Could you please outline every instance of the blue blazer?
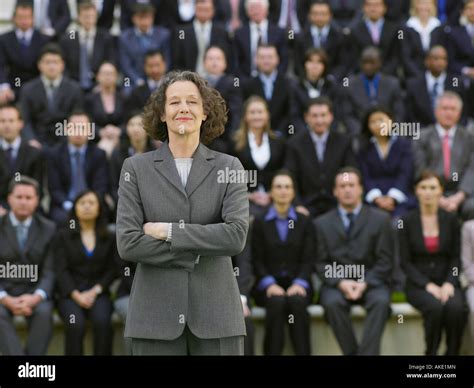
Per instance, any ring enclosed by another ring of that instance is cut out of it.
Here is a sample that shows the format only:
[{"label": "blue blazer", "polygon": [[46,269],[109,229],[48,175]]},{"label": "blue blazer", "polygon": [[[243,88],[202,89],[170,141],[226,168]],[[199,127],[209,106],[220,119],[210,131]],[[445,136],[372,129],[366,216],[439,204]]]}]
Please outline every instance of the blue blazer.
[{"label": "blue blazer", "polygon": [[447,45],[449,56],[449,70],[457,74],[461,74],[463,66],[474,66],[474,47],[465,26],[453,27],[448,36],[448,45]]},{"label": "blue blazer", "polygon": [[141,46],[134,28],[127,29],[119,36],[119,58],[121,69],[125,77],[129,77],[134,85],[138,79],[145,79],[145,74],[143,69],[145,53],[149,50],[158,49],[163,52],[168,68],[171,68],[171,32],[166,28],[158,26],[154,26],[151,41],[151,45],[148,50],[144,50]]}]

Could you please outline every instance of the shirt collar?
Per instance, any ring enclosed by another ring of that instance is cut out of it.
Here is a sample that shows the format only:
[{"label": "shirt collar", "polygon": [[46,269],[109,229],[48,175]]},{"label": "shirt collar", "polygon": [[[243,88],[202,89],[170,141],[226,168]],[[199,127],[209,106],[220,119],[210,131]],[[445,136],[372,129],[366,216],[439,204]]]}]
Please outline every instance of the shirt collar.
[{"label": "shirt collar", "polygon": [[249,22],[251,29],[257,30],[257,27],[260,27],[261,31],[264,32],[267,30],[268,23],[268,19],[264,19],[260,24],[258,24],[252,21]]},{"label": "shirt collar", "polygon": [[437,27],[441,25],[441,22],[435,17],[430,17],[426,26],[426,27],[422,26],[422,25],[419,18],[415,16],[411,16],[407,21],[406,24],[407,26],[412,28],[416,31],[420,33],[424,31],[428,31],[430,32],[436,28]]},{"label": "shirt collar", "polygon": [[329,32],[330,28],[330,27],[329,23],[322,28],[320,28],[315,25],[311,25],[310,30],[311,30],[311,34],[314,35],[318,33],[319,31],[323,36],[327,36]]},{"label": "shirt collar", "polygon": [[150,27],[146,32],[142,33],[142,31],[140,29],[136,28],[134,29],[137,36],[146,35],[150,37],[152,36],[153,32],[153,27]]},{"label": "shirt collar", "polygon": [[282,218],[278,213],[276,210],[276,208],[272,205],[269,209],[265,216],[265,221],[270,221],[278,219],[281,220],[290,220],[296,221],[297,219],[297,215],[295,210],[293,206],[290,206],[288,213],[286,218]]},{"label": "shirt collar", "polygon": [[453,140],[457,129],[457,126],[453,126],[453,127],[447,130],[446,130],[438,123],[436,123],[435,126],[436,129],[440,138],[443,139],[447,132],[449,138]]},{"label": "shirt collar", "polygon": [[41,76],[41,79],[43,83],[46,87],[49,87],[51,83],[52,82],[54,87],[57,88],[59,87],[62,81],[63,77],[62,75],[56,79],[52,81],[46,78],[45,76]]},{"label": "shirt collar", "polygon": [[[17,227],[20,223],[20,222],[16,217],[13,212],[14,211],[9,211],[9,218],[11,223],[13,227]],[[31,216],[26,219],[26,220],[21,223],[28,228],[31,226],[32,220],[32,216]]]},{"label": "shirt collar", "polygon": [[87,147],[87,143],[81,146],[82,147],[77,147],[69,143],[68,144],[68,148],[70,155],[72,155],[76,152],[79,151],[81,155],[84,155],[86,151]]},{"label": "shirt collar", "polygon": [[263,80],[264,81],[268,81],[275,82],[276,78],[277,78],[278,72],[279,71],[275,70],[269,75],[265,75],[264,73],[260,72],[259,73],[259,78]]},{"label": "shirt collar", "polygon": [[[252,148],[257,148],[256,139],[255,134],[251,131],[249,129],[248,134],[249,147]],[[262,136],[262,142],[261,146],[269,142],[268,133],[266,132],[264,132]]]},{"label": "shirt collar", "polygon": [[430,84],[434,84],[436,81],[443,85],[445,85],[444,84],[446,77],[446,72],[442,72],[437,78],[433,76],[433,75],[430,71],[426,71],[425,75],[427,80],[427,83]]},{"label": "shirt collar", "polygon": [[[342,207],[343,206],[338,205],[338,211],[341,216],[346,217],[349,212]],[[362,207],[362,203],[360,203],[356,208],[355,207],[351,213],[355,215],[356,217],[358,216],[360,212]]]},{"label": "shirt collar", "polygon": [[193,25],[196,29],[204,27],[205,32],[210,30],[212,25],[212,21],[211,20],[204,23],[199,22],[196,18],[193,22]]},{"label": "shirt collar", "polygon": [[381,27],[383,26],[385,18],[383,17],[374,22],[369,19],[370,18],[365,18],[365,22],[369,25],[372,25],[380,28]]},{"label": "shirt collar", "polygon": [[6,151],[8,148],[13,147],[11,148],[15,151],[13,152],[17,152],[21,144],[21,136],[17,136],[17,137],[11,144],[9,143],[4,139],[0,139],[0,143],[3,150]]},{"label": "shirt collar", "polygon": [[322,135],[317,135],[312,129],[308,128],[311,137],[314,143],[323,142],[325,143],[326,142],[329,135],[329,130],[325,131]]},{"label": "shirt collar", "polygon": [[[84,39],[86,34],[86,30],[82,27],[79,27],[78,32],[79,30],[80,39],[82,40]],[[89,38],[94,37],[95,37],[96,33],[96,27],[94,27],[88,31],[87,30],[87,34],[89,35]]]},{"label": "shirt collar", "polygon": [[22,31],[21,29],[17,28],[16,30],[15,28],[15,33],[18,40],[20,40],[23,36],[29,42],[31,41],[34,31],[34,30],[35,29],[31,28],[26,31]]}]

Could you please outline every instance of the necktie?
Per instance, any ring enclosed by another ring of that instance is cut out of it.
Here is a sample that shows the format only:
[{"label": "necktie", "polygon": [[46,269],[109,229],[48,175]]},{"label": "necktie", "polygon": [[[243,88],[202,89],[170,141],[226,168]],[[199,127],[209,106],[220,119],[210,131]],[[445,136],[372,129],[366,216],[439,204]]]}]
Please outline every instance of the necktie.
[{"label": "necktie", "polygon": [[80,46],[80,83],[82,88],[86,90],[92,88],[92,82],[90,77],[91,71],[90,60],[88,46],[89,39],[89,35],[90,34],[86,33],[83,41]]},{"label": "necktie", "polygon": [[435,81],[433,85],[431,96],[432,96],[432,110],[434,111],[435,106],[437,97],[438,95],[438,81]]},{"label": "necktie", "polygon": [[349,221],[349,223],[347,227],[346,228],[346,235],[349,237],[351,231],[353,227],[355,217],[353,213],[347,213],[346,216]]},{"label": "necktie", "polygon": [[5,154],[6,159],[9,170],[9,174],[11,175],[14,169],[14,166],[15,162],[13,156],[13,149],[14,148],[10,147],[6,149]]},{"label": "necktie", "polygon": [[291,17],[294,4],[293,5],[293,0],[288,0],[287,18],[286,25],[287,29],[292,29],[292,19]]},{"label": "necktie", "polygon": [[370,23],[370,27],[371,37],[374,44],[377,45],[379,44],[380,36],[380,31],[378,26],[372,23]]},{"label": "necktie", "polygon": [[369,98],[372,104],[376,103],[377,99],[377,90],[375,84],[375,80],[373,79],[368,81],[369,89]]},{"label": "necktie", "polygon": [[52,81],[49,84],[47,96],[48,98],[48,108],[50,111],[54,111],[56,108],[56,99],[57,89]]},{"label": "necktie", "polygon": [[197,38],[198,54],[196,64],[196,72],[202,75],[204,72],[203,62],[204,58],[204,54],[206,47],[205,25],[200,24],[197,29]]},{"label": "necktie", "polygon": [[266,79],[263,84],[264,84],[264,87],[265,97],[267,101],[271,101],[272,97],[273,89],[273,83],[271,79]]},{"label": "necktie", "polygon": [[449,135],[447,132],[444,136],[443,141],[443,147],[444,171],[444,175],[447,182],[450,181],[451,169],[451,153],[449,141]]},{"label": "necktie", "polygon": [[148,35],[146,34],[140,34],[139,37],[140,44],[143,49],[144,52],[148,51],[150,47],[150,40]]},{"label": "necktie", "polygon": [[27,237],[28,231],[27,227],[22,223],[19,223],[16,227],[16,233],[19,246],[22,251],[24,250],[25,245]]},{"label": "necktie", "polygon": [[81,155],[80,151],[76,151],[74,154],[75,168],[75,173],[73,179],[73,196],[76,197],[80,192],[84,191],[87,187],[87,186],[84,173],[84,168],[81,161]]},{"label": "necktie", "polygon": [[262,30],[260,26],[257,26],[257,37],[258,35],[257,44],[257,49],[263,42],[263,37]]},{"label": "necktie", "polygon": [[19,41],[20,45],[20,52],[23,57],[26,57],[28,53],[29,47],[29,43],[24,34],[20,39]]}]

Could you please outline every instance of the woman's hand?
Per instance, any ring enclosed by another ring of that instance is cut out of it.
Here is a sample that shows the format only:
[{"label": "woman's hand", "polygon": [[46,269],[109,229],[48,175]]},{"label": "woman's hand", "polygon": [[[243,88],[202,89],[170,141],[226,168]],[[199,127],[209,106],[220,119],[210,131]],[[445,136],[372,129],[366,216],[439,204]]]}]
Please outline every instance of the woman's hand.
[{"label": "woman's hand", "polygon": [[300,295],[300,296],[304,297],[307,295],[306,291],[304,287],[298,284],[294,284],[290,286],[286,292],[288,296],[296,296]]},{"label": "woman's hand", "polygon": [[80,292],[78,290],[74,290],[71,294],[71,296],[72,300],[82,308],[86,309],[90,309],[93,305],[95,301],[95,299],[96,293],[92,294],[90,291]]},{"label": "woman's hand", "polygon": [[277,284],[271,284],[266,290],[266,294],[268,298],[269,298],[273,296],[285,296],[285,290]]},{"label": "woman's hand", "polygon": [[450,283],[449,282],[445,282],[440,289],[441,293],[441,301],[443,304],[447,302],[449,298],[454,296],[455,290],[454,286]]},{"label": "woman's hand", "polygon": [[156,239],[162,240],[166,240],[168,233],[168,223],[158,222],[148,222],[143,225],[143,227],[144,233]]},{"label": "woman's hand", "polygon": [[441,301],[442,300],[441,291],[441,287],[437,286],[435,283],[431,282],[430,282],[425,286],[426,291],[433,295],[435,298]]}]

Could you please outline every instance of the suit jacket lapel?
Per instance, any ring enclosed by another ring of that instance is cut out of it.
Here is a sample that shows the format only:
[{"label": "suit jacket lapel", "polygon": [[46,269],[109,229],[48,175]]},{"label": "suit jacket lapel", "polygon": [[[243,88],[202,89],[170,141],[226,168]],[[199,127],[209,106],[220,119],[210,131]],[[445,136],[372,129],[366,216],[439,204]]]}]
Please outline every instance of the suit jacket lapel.
[{"label": "suit jacket lapel", "polygon": [[337,211],[337,208],[330,211],[333,213],[332,216],[332,225],[335,231],[341,238],[345,240],[347,238],[345,229],[340,215],[338,209]]},{"label": "suit jacket lapel", "polygon": [[162,175],[179,191],[184,195],[187,196],[178,173],[173,157],[169,148],[168,141],[164,141],[161,145],[155,152],[155,156],[154,163],[155,169]]},{"label": "suit jacket lapel", "polygon": [[8,214],[4,216],[4,226],[7,239],[10,243],[14,250],[18,255],[22,255],[17,238],[15,229],[11,223]]},{"label": "suit jacket lapel", "polygon": [[455,135],[451,149],[451,163],[450,165],[451,171],[459,171],[460,165],[461,153],[462,155],[464,144],[464,137],[462,132],[462,130],[458,125]]},{"label": "suit jacket lapel", "polygon": [[366,206],[362,206],[362,207],[358,215],[355,219],[354,224],[350,233],[350,236],[353,237],[357,236],[363,226],[368,223],[368,209]]},{"label": "suit jacket lapel", "polygon": [[196,189],[208,175],[214,167],[214,163],[210,161],[215,158],[209,151],[207,147],[200,143],[193,156],[193,161],[189,176],[187,182],[185,190],[189,198]]},{"label": "suit jacket lapel", "polygon": [[33,216],[32,222],[28,230],[28,235],[25,244],[24,252],[27,252],[33,242],[36,241],[38,233],[38,229],[37,220]]}]

